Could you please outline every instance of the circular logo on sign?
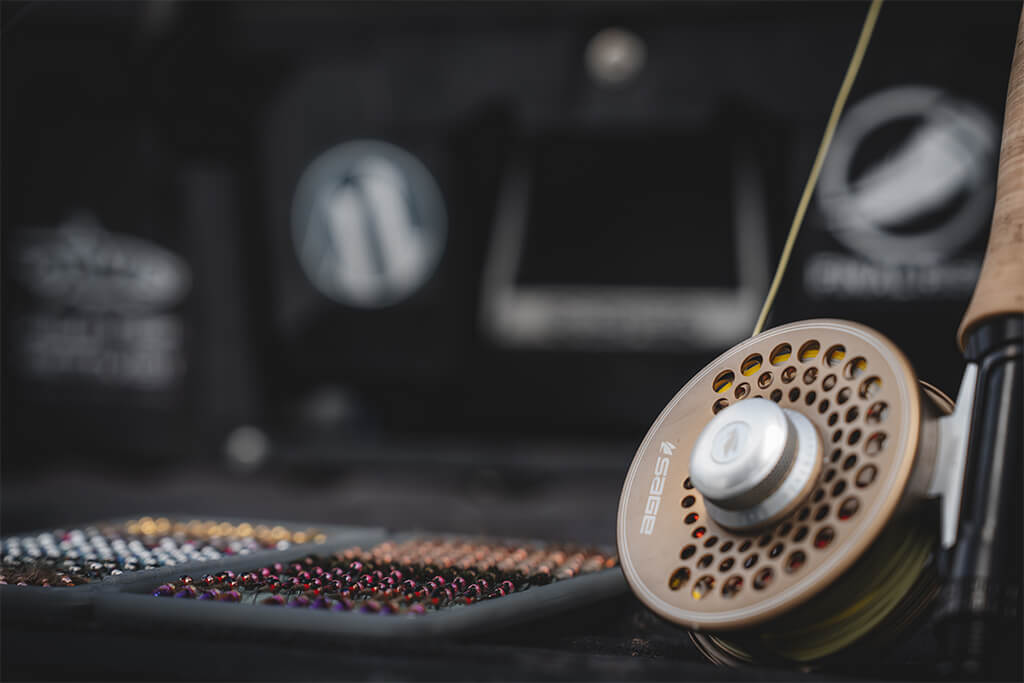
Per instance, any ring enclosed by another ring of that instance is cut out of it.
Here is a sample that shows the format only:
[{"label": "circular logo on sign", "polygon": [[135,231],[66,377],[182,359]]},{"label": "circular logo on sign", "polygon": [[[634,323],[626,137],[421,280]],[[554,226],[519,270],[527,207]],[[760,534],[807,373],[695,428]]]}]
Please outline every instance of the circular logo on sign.
[{"label": "circular logo on sign", "polygon": [[838,128],[819,182],[818,201],[829,229],[840,243],[871,260],[879,263],[929,265],[940,262],[971,241],[986,224],[993,202],[998,130],[990,116],[978,108],[932,87],[904,86],[884,90],[862,100],[849,110]]},{"label": "circular logo on sign", "polygon": [[417,291],[430,277],[440,259],[446,239],[447,219],[442,196],[435,180],[423,164],[407,152],[386,142],[360,139],[333,147],[316,158],[302,174],[294,194],[292,210],[292,231],[297,257],[307,277],[319,291],[336,302],[359,308],[378,308],[398,303]]}]

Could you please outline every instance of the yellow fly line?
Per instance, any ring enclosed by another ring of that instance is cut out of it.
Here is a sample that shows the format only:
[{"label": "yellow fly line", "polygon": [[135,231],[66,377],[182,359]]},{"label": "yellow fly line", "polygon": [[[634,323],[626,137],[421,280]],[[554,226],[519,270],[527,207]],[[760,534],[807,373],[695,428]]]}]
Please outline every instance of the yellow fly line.
[{"label": "yellow fly line", "polygon": [[781,281],[785,273],[811,197],[814,190],[837,125],[869,44],[883,0],[872,0],[853,54],[838,94],[835,100],[809,176],[803,191],[778,263],[774,276],[762,307],[752,335],[755,336],[761,332],[779,289]]}]

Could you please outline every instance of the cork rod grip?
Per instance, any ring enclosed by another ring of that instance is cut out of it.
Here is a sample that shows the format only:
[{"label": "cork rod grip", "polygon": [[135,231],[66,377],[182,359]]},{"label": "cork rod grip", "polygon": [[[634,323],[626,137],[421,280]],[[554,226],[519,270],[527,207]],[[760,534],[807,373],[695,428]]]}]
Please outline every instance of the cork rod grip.
[{"label": "cork rod grip", "polygon": [[997,190],[991,232],[978,282],[958,332],[958,343],[963,350],[967,334],[977,325],[992,317],[1024,313],[1024,44],[1024,14],[1022,14],[1015,45],[1007,96],[998,171]]}]

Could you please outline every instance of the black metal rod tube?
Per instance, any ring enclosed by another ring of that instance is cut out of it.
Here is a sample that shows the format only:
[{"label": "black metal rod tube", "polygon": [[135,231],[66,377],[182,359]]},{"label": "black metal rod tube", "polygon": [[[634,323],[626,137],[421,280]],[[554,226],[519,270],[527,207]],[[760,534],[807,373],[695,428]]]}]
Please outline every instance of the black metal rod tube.
[{"label": "black metal rod tube", "polygon": [[945,662],[944,672],[956,678],[1000,679],[1021,680],[1020,640],[1022,539],[1022,411],[1022,368],[1024,364],[1024,317],[1015,315],[989,319],[969,332],[964,355],[980,367],[972,415],[964,486],[956,544],[945,559],[946,580],[938,611],[938,633]]}]

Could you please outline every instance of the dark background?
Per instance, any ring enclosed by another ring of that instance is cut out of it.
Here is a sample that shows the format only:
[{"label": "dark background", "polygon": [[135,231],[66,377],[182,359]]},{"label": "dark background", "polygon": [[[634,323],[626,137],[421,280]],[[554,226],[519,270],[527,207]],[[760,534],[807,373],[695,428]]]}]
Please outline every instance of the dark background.
[{"label": "dark background", "polygon": [[[634,450],[663,404],[702,366],[749,333],[808,171],[866,11],[866,3],[695,2],[645,3],[3,2],[2,60],[2,533],[156,510],[489,533],[612,543],[618,491]],[[889,2],[885,6],[848,107],[881,93],[922,86],[938,93],[931,110],[892,118],[855,143],[850,182],[903,155],[923,130],[956,131],[943,103],[981,133],[944,149],[962,162],[963,176],[905,219],[878,227],[892,236],[937,232],[970,198],[990,196],[1018,2]],[[435,179],[448,219],[437,269],[405,297],[375,309],[347,305],[321,294],[303,270],[292,241],[292,201],[302,173],[323,151],[353,140],[384,140],[417,158]],[[989,214],[971,214],[957,244],[921,264],[913,253],[861,254],[836,237],[837,216],[816,198],[769,324],[814,317],[848,318],[874,326],[904,349],[921,377],[954,396],[964,366],[953,339],[984,249]],[[496,264],[516,251],[505,294],[570,294],[544,330],[502,318],[494,293]],[[624,30],[645,55],[623,82],[609,83],[587,62],[597,34],[608,28]],[[158,303],[135,304],[145,283],[135,259],[155,258],[187,283]],[[70,228],[87,226],[108,246],[82,260],[52,256]],[[841,265],[846,279],[814,278],[823,257]],[[509,216],[519,216],[515,250],[497,238]],[[912,178],[929,177],[935,166],[909,164]],[[640,297],[618,307],[606,288]],[[744,290],[745,305],[712,296]],[[33,261],[41,243],[52,261]],[[656,294],[676,296],[665,310]]]}]

